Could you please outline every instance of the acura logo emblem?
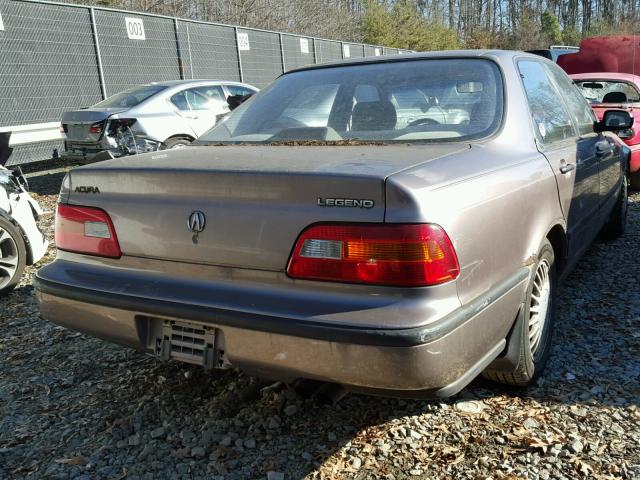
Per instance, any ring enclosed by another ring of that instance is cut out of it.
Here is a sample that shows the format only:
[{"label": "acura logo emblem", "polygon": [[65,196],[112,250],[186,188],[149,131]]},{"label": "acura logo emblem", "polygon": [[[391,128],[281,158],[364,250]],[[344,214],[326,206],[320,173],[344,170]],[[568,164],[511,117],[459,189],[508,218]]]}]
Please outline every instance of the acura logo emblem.
[{"label": "acura logo emblem", "polygon": [[206,218],[203,212],[199,211],[193,211],[189,217],[188,224],[188,230],[196,234],[202,232],[205,228],[206,222]]}]

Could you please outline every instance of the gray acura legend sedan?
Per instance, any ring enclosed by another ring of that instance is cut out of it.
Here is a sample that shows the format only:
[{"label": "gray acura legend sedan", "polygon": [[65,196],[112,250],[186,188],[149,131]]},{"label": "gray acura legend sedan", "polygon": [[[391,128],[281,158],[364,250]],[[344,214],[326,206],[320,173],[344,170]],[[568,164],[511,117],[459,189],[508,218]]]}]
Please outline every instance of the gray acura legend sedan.
[{"label": "gray acura legend sedan", "polygon": [[610,110],[600,123],[571,80],[550,60],[520,52],[459,51],[356,60],[288,72],[236,110],[191,147],[74,168],[63,182],[56,218],[57,259],[38,271],[36,283],[42,316],[58,324],[158,356],[218,368],[240,367],[251,374],[289,382],[306,381],[335,393],[346,390],[412,397],[449,396],[459,391],[481,372],[492,379],[514,385],[529,385],[543,370],[552,340],[554,298],[560,282],[599,232],[611,237],[622,234],[626,221],[628,148],[611,132],[631,127],[629,113]]}]

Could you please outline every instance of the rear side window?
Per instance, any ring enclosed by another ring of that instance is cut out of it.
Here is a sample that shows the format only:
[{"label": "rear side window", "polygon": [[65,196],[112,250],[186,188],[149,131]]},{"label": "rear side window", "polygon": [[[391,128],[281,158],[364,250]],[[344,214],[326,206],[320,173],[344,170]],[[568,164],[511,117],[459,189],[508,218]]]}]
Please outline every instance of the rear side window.
[{"label": "rear side window", "polygon": [[541,63],[533,61],[519,61],[518,66],[521,75],[536,133],[540,141],[546,145],[557,143],[575,136],[573,124],[561,97],[548,76],[545,69]]},{"label": "rear side window", "polygon": [[183,111],[196,110],[219,110],[227,103],[222,90],[219,86],[209,86],[207,87],[199,87],[185,90],[174,95],[170,98],[171,103],[179,109]]},{"label": "rear side window", "polygon": [[219,110],[224,105],[226,105],[226,99],[220,86],[207,86],[203,87],[199,87],[185,91],[185,94],[192,110]]},{"label": "rear side window", "polygon": [[567,75],[560,68],[553,65],[545,65],[560,90],[568,108],[574,119],[577,125],[579,134],[586,135],[594,132],[594,123],[596,119],[592,109],[578,89]]},{"label": "rear side window", "polygon": [[226,88],[229,90],[230,94],[236,96],[236,95],[243,96],[249,95],[255,93],[255,91],[248,89],[248,88],[236,85],[228,85],[227,83]]},{"label": "rear side window", "polygon": [[189,111],[190,109],[189,103],[186,98],[184,91],[178,93],[173,95],[170,99],[171,103],[179,110],[184,111]]}]

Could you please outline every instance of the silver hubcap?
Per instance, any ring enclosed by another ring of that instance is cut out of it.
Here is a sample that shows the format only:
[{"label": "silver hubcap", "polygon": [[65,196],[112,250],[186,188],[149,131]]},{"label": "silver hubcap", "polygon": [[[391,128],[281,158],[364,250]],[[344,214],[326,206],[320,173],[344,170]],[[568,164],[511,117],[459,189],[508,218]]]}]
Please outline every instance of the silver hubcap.
[{"label": "silver hubcap", "polygon": [[18,249],[15,241],[10,234],[0,226],[0,289],[1,289],[8,285],[15,275],[18,267]]},{"label": "silver hubcap", "polygon": [[529,320],[528,327],[530,351],[533,357],[540,347],[542,335],[547,317],[550,303],[551,285],[549,274],[550,265],[546,259],[543,259],[538,266],[535,274],[529,312]]}]

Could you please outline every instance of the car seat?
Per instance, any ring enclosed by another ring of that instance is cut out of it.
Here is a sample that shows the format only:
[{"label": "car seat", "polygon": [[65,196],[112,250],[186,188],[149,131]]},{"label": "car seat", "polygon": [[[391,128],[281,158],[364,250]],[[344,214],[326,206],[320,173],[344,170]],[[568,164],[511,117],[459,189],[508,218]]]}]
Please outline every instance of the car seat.
[{"label": "car seat", "polygon": [[615,91],[605,94],[602,100],[602,103],[626,103],[627,101],[627,97],[625,93],[616,91]]}]

